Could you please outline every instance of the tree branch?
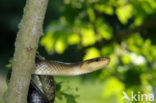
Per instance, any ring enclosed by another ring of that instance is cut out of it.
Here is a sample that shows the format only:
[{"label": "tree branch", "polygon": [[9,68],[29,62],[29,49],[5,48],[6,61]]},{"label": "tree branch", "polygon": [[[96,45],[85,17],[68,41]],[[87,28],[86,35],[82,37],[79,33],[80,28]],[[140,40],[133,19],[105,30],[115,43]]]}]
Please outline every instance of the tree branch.
[{"label": "tree branch", "polygon": [[12,72],[9,86],[7,96],[7,103],[27,103],[27,95],[30,82],[31,76],[32,73],[35,68],[35,60],[36,50],[38,46],[39,39],[42,33],[42,27],[45,14],[47,6],[48,0],[27,0],[26,5],[24,9],[24,14],[22,20],[19,25],[19,32],[18,32],[15,44],[15,51],[13,59],[13,68]]}]

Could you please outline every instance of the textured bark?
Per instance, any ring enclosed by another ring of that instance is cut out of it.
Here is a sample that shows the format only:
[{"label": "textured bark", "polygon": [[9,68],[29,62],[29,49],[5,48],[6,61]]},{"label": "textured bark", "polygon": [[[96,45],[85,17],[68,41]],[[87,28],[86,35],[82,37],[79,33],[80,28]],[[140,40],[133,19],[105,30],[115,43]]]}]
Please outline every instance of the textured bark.
[{"label": "textured bark", "polygon": [[24,9],[24,14],[22,19],[19,25],[19,32],[18,32],[15,44],[15,51],[13,59],[13,68],[9,85],[7,94],[7,98],[6,102],[9,103],[27,103],[27,98],[28,90],[32,73],[35,68],[35,60],[36,50],[38,46],[39,39],[42,34],[42,27],[45,14],[47,6],[48,0],[27,0],[26,3],[26,5]]}]

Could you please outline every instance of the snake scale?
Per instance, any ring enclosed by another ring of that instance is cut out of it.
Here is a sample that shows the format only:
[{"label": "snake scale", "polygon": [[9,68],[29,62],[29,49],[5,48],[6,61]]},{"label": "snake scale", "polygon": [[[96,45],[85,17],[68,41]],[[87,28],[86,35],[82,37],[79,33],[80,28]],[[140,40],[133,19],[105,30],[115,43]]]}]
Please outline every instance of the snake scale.
[{"label": "snake scale", "polygon": [[[36,68],[32,78],[31,83],[29,90],[28,101],[28,103],[54,103],[55,93],[55,89],[53,76],[72,76],[79,75],[95,71],[103,68],[109,64],[110,60],[109,58],[105,57],[101,57],[88,60],[80,62],[74,63],[67,63],[56,61],[49,61],[39,55],[37,55],[36,60]],[[32,88],[34,89],[30,90],[30,88]]]},{"label": "snake scale", "polygon": [[108,65],[110,61],[110,59],[106,57],[98,57],[100,58],[96,58],[80,62],[76,63],[66,63],[55,61],[48,61],[44,59],[44,58],[37,61],[36,65],[36,69],[34,73],[34,74],[41,75],[49,75],[66,76],[79,75],[95,71],[96,70],[100,69]]}]

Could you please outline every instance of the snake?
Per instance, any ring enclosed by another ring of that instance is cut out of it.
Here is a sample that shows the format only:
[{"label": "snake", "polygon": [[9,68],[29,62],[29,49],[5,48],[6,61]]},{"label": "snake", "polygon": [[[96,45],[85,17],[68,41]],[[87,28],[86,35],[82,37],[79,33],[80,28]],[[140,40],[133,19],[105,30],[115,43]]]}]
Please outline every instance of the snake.
[{"label": "snake", "polygon": [[67,63],[56,61],[48,61],[44,59],[46,58],[42,58],[39,60],[37,60],[36,67],[34,74],[39,75],[45,75],[62,76],[68,76],[79,75],[92,72],[100,69],[103,68],[109,64],[110,60],[110,58],[106,57],[101,57],[97,58],[91,59],[88,60],[76,63]]},{"label": "snake", "polygon": [[29,103],[38,103],[39,100],[40,102],[41,103],[53,103],[55,98],[55,88],[53,76],[73,76],[80,75],[92,72],[103,68],[107,66],[110,62],[110,58],[106,57],[100,57],[87,60],[79,62],[73,63],[67,63],[58,61],[50,60],[52,61],[47,60],[43,57],[39,55],[36,55],[36,68],[33,74],[30,87],[34,87],[33,91],[30,91],[30,88],[29,91],[28,99]]}]

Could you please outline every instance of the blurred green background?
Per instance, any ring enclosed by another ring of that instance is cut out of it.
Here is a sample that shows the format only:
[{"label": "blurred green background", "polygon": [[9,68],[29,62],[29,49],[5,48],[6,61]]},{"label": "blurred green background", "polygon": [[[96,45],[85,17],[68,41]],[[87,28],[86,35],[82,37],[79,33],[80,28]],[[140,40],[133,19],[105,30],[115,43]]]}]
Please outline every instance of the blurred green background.
[{"label": "blurred green background", "polygon": [[[42,56],[44,56],[48,59],[66,62],[76,62],[92,58],[106,56],[111,58],[111,62],[108,67],[98,71],[80,76],[70,77],[55,77],[57,87],[55,103],[132,103],[148,103],[144,97],[144,101],[129,101],[125,99],[122,99],[123,95],[123,90],[130,98],[132,91],[136,94],[152,94],[156,96],[156,0],[49,0],[49,2],[44,25],[44,34],[41,38],[38,50]],[[0,0],[0,25],[1,32],[0,43],[0,103],[3,103],[3,96],[7,87],[5,79],[8,71],[9,61],[12,57],[14,52],[14,44],[19,23],[22,17],[23,12],[23,8],[25,4],[25,0]],[[138,95],[136,99],[139,100]]]}]

